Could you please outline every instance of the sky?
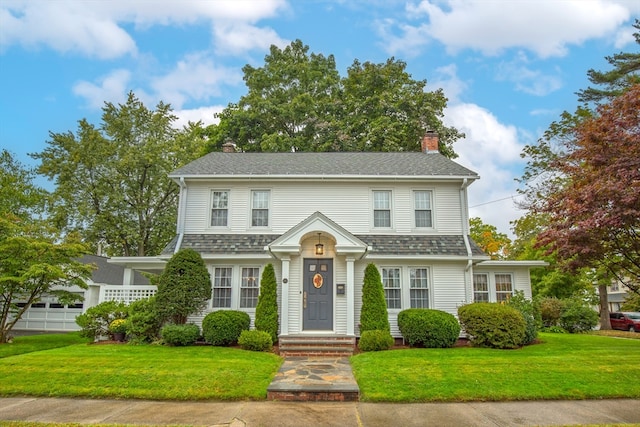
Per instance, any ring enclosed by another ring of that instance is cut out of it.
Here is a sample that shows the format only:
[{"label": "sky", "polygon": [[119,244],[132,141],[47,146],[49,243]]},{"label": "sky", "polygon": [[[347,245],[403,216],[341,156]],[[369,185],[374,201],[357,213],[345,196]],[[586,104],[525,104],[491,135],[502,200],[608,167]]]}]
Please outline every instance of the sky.
[{"label": "sky", "polygon": [[[205,124],[216,123],[215,114],[247,93],[242,71],[243,65],[262,66],[272,44],[282,49],[299,38],[313,54],[333,55],[342,77],[355,60],[380,64],[391,58],[405,62],[413,80],[427,80],[426,91],[442,88],[448,100],[443,121],[465,133],[466,137],[455,143],[456,161],[478,173],[481,179],[469,187],[470,214],[513,238],[511,222],[525,213],[517,207],[519,179],[527,160],[520,157],[524,146],[534,144],[563,111],[573,112],[578,105],[576,92],[589,86],[587,70],[610,70],[606,57],[619,52],[638,52],[631,25],[640,15],[640,1],[634,0],[261,0],[109,0],[31,0],[0,0],[0,149],[7,149],[27,168],[39,164],[29,154],[45,150],[50,133],[75,133],[81,118],[99,126],[104,102],[123,103],[131,90],[151,109],[161,101],[171,105],[180,125],[200,120]],[[52,190],[53,184],[43,179],[39,185]]]}]

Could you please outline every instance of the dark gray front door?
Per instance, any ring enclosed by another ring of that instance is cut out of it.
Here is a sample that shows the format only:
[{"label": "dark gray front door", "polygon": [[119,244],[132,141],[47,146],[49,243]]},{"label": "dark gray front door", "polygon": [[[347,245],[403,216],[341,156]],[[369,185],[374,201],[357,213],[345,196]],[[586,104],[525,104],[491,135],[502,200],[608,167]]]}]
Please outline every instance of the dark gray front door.
[{"label": "dark gray front door", "polygon": [[332,269],[333,263],[333,259],[304,259],[304,271],[303,278],[304,282],[303,291],[303,330],[333,330],[333,282],[332,284],[333,273]]}]

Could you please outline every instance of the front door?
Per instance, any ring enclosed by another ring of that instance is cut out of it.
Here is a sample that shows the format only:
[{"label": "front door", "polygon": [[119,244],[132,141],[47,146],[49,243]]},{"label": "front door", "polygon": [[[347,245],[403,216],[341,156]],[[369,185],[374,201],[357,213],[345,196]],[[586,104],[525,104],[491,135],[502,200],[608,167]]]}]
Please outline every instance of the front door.
[{"label": "front door", "polygon": [[333,330],[333,285],[332,281],[333,275],[333,259],[304,259],[304,271],[303,278],[304,282],[303,291],[303,330]]}]

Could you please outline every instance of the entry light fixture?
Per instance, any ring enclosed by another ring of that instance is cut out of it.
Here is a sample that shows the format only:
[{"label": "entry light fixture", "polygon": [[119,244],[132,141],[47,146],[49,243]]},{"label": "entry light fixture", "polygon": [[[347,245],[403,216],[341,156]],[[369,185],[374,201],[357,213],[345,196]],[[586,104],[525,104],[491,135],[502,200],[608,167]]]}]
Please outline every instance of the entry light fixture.
[{"label": "entry light fixture", "polygon": [[315,255],[324,255],[324,245],[322,244],[320,239],[321,233],[318,233],[318,242],[315,246]]}]

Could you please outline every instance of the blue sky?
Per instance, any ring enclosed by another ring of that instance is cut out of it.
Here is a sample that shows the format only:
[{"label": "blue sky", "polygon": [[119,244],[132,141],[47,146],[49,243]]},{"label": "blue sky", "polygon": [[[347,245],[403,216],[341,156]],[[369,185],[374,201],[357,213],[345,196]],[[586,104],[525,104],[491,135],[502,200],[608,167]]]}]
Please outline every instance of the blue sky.
[{"label": "blue sky", "polygon": [[638,51],[632,35],[634,19],[640,17],[640,2],[628,0],[368,0],[305,0],[154,1],[2,0],[0,4],[0,147],[10,150],[25,166],[37,165],[27,154],[43,151],[50,133],[75,132],[80,118],[99,125],[103,102],[122,102],[131,90],[151,109],[160,101],[170,103],[182,122],[202,120],[206,124],[214,122],[214,114],[247,93],[241,76],[244,64],[261,67],[272,43],[282,48],[299,38],[313,54],[334,55],[341,76],[354,61],[381,63],[392,57],[407,63],[407,70],[415,80],[427,80],[427,91],[442,88],[449,100],[443,121],[465,132],[467,137],[454,145],[460,163],[478,172],[482,178],[469,188],[471,213],[510,235],[510,222],[522,215],[513,201],[525,161],[519,157],[524,145],[534,143],[563,110],[573,111],[577,105],[575,91],[588,87],[587,69],[608,70],[605,57],[621,51]]}]

